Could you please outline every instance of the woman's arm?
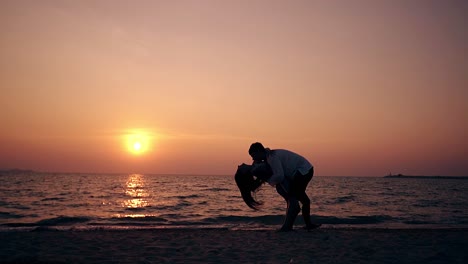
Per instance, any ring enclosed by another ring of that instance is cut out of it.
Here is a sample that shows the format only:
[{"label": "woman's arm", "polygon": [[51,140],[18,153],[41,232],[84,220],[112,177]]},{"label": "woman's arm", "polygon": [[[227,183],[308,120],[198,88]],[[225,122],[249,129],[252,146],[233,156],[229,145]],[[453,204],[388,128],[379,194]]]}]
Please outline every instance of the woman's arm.
[{"label": "woman's arm", "polygon": [[266,181],[272,176],[272,171],[270,166],[265,162],[255,162],[252,164],[252,168],[251,171],[253,175],[265,182]]}]

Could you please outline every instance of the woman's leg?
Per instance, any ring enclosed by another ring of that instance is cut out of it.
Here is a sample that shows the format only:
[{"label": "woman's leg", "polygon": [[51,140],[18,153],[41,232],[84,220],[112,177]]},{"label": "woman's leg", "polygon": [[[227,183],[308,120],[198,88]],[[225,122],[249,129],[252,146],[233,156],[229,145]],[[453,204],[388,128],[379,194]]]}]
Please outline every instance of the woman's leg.
[{"label": "woman's leg", "polygon": [[287,203],[289,198],[288,196],[289,196],[288,194],[279,183],[278,185],[277,183],[276,187],[277,193],[281,195],[285,200]]}]

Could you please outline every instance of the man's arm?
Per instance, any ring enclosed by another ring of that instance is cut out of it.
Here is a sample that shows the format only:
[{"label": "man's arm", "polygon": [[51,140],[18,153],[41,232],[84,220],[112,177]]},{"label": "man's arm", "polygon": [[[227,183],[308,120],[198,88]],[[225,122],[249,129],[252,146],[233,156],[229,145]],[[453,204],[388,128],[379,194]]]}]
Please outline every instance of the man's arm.
[{"label": "man's arm", "polygon": [[284,173],[283,168],[281,162],[278,158],[274,156],[270,156],[267,160],[270,166],[272,171],[272,175],[267,181],[271,186],[275,186],[277,184],[281,183],[284,179]]}]

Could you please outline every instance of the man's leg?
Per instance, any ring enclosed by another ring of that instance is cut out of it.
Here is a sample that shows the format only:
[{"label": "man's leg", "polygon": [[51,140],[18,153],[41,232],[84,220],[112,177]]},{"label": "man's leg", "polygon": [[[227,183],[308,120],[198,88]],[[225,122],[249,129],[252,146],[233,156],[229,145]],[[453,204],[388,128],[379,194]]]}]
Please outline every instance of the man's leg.
[{"label": "man's leg", "polygon": [[294,222],[300,210],[299,202],[295,196],[292,196],[285,191],[279,183],[276,187],[277,192],[286,200],[287,204],[286,217],[282,226],[279,231],[288,231],[292,230]]},{"label": "man's leg", "polygon": [[295,181],[296,180],[297,180],[294,187],[295,187],[295,192],[297,192],[296,197],[297,195],[298,199],[302,204],[302,214],[306,228],[307,229],[311,229],[319,227],[321,225],[313,224],[312,223],[310,217],[310,200],[306,193],[306,189],[308,184],[312,178],[314,173],[314,169],[312,168],[306,175],[302,175],[300,174],[296,175]]},{"label": "man's leg", "polygon": [[310,217],[310,200],[306,193],[304,192],[299,198],[300,203],[301,201],[302,207],[302,215],[307,229],[312,225]]},{"label": "man's leg", "polygon": [[296,218],[300,211],[300,206],[298,201],[296,197],[290,197],[288,201],[288,204],[286,218],[280,230],[283,231],[289,231],[293,229],[293,226]]}]

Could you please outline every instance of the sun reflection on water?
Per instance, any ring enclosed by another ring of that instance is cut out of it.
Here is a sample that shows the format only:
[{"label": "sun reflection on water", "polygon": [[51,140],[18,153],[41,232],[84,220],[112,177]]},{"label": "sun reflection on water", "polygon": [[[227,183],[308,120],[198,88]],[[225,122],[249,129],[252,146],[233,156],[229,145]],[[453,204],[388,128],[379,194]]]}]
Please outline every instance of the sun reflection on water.
[{"label": "sun reflection on water", "polygon": [[[131,198],[124,201],[122,205],[124,207],[132,209],[143,208],[149,206],[148,200],[146,199],[149,195],[146,190],[145,187],[144,175],[140,174],[130,174],[128,179],[126,183],[126,187],[125,194]],[[128,215],[131,217],[140,217],[145,216],[140,214],[133,215]]]}]

